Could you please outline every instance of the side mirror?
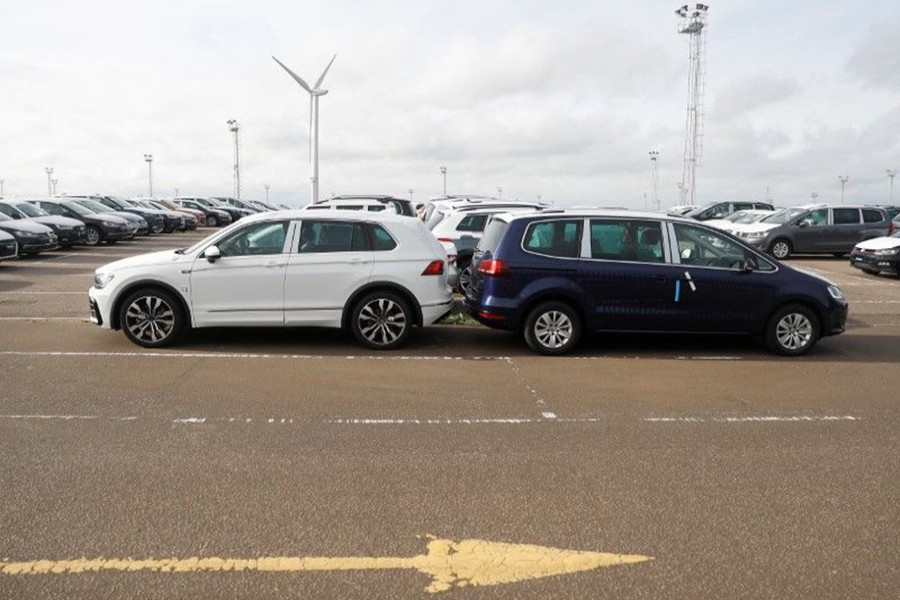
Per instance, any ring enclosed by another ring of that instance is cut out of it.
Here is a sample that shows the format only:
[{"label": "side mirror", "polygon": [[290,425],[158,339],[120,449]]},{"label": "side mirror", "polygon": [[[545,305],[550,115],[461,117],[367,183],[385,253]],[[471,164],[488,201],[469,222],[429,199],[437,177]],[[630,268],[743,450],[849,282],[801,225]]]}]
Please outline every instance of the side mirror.
[{"label": "side mirror", "polygon": [[805,220],[798,222],[797,225],[798,227],[803,228],[807,227],[809,224],[809,222]]},{"label": "side mirror", "polygon": [[220,252],[217,246],[214,245],[207,248],[204,252],[204,256],[208,262],[213,263],[217,261],[221,256]]}]

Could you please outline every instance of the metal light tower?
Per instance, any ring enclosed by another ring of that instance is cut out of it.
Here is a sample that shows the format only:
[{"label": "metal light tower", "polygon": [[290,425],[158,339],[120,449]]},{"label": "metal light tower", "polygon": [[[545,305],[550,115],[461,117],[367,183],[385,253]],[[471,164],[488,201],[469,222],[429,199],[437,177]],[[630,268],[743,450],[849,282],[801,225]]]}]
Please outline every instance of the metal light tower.
[{"label": "metal light tower", "polygon": [[315,203],[319,200],[318,183],[318,140],[319,136],[318,111],[318,101],[320,96],[324,96],[329,91],[320,88],[329,69],[336,58],[335,54],[312,88],[306,82],[273,56],[272,58],[310,95],[310,154],[311,176],[311,202]]},{"label": "metal light tower", "polygon": [[51,180],[53,194],[51,195],[55,196],[57,194],[57,190],[58,178],[55,178]]},{"label": "metal light tower", "polygon": [[5,180],[1,178],[0,179],[0,197],[3,197],[4,195],[4,186]]},{"label": "metal light tower", "polygon": [[48,192],[48,196],[53,196],[52,187],[52,176],[54,171],[53,167],[45,167],[45,172],[47,176]]},{"label": "metal light tower", "polygon": [[498,197],[500,199],[502,199],[502,195],[503,189],[502,187],[497,187]]},{"label": "metal light tower", "polygon": [[[897,169],[887,169],[886,173],[890,181],[890,186],[889,202],[892,206],[894,202],[894,178],[897,172]],[[0,186],[2,186],[2,180],[0,180]],[[2,195],[2,191],[0,191],[0,195]]]},{"label": "metal light tower", "polygon": [[660,201],[658,193],[659,182],[658,175],[658,165],[659,151],[650,151],[649,154],[651,162],[651,177],[652,195],[651,200],[652,206],[656,211],[660,211]]},{"label": "metal light tower", "polygon": [[147,162],[148,166],[149,197],[152,198],[153,196],[153,181],[152,170],[153,154],[144,154],[144,160]]},{"label": "metal light tower", "polygon": [[446,166],[442,165],[438,168],[443,177],[443,196],[446,197],[447,195],[447,170]]},{"label": "metal light tower", "polygon": [[265,184],[264,186],[265,190],[265,195],[266,201],[268,204],[269,198],[269,192],[270,186],[269,184]]},{"label": "metal light tower", "polygon": [[841,194],[840,201],[842,205],[844,202],[844,193],[845,185],[849,178],[848,176],[843,175],[839,175],[838,178],[840,180],[841,184]]},{"label": "metal light tower", "polygon": [[708,5],[697,3],[693,8],[686,4],[675,11],[679,19],[678,33],[689,35],[688,105],[687,109],[683,172],[682,176],[680,204],[695,204],[697,181],[696,170],[699,165],[702,152],[703,100],[705,93],[705,57],[704,53]]},{"label": "metal light tower", "polygon": [[818,193],[814,191],[810,194],[813,203],[815,203],[818,197]]},{"label": "metal light tower", "polygon": [[413,201],[413,197],[414,189],[412,188],[408,188],[408,191],[410,196],[410,200],[411,202]]},{"label": "metal light tower", "polygon": [[236,198],[240,199],[241,195],[240,176],[240,163],[239,140],[239,132],[240,126],[237,120],[233,119],[229,119],[227,122],[229,129],[234,135],[234,165],[233,169],[234,185],[234,193]]}]

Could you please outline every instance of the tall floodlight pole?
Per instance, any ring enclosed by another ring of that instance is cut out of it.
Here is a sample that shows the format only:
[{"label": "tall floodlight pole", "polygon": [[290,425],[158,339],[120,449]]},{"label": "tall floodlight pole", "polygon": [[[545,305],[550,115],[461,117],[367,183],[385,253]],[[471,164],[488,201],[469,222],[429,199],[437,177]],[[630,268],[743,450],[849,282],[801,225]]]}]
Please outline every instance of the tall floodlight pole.
[{"label": "tall floodlight pole", "polygon": [[54,171],[53,167],[45,167],[45,172],[47,176],[48,192],[48,196],[53,196],[52,187],[52,176]]},{"label": "tall floodlight pole", "polygon": [[810,193],[810,195],[813,202],[815,203],[818,197],[818,193],[814,191]]},{"label": "tall floodlight pole", "polygon": [[848,176],[843,175],[839,175],[838,178],[841,183],[841,194],[840,201],[842,205],[844,202],[844,195],[845,185],[849,178]]},{"label": "tall floodlight pole", "polygon": [[502,187],[497,187],[498,197],[500,199],[502,199],[502,195],[503,189]]},{"label": "tall floodlight pole", "polygon": [[4,195],[4,186],[5,180],[1,178],[0,179],[0,197],[3,197]]},{"label": "tall floodlight pole", "polygon": [[144,160],[147,162],[148,166],[149,197],[152,198],[153,196],[153,183],[152,170],[153,154],[144,154]]},{"label": "tall floodlight pole", "polygon": [[265,190],[265,195],[266,201],[268,204],[269,198],[269,192],[270,186],[269,184],[265,184],[264,186]]},{"label": "tall floodlight pole", "polygon": [[302,79],[276,58],[272,57],[310,96],[310,155],[311,177],[311,203],[317,202],[319,197],[318,186],[318,144],[319,132],[318,115],[319,97],[325,95],[329,91],[320,88],[330,67],[336,58],[335,54],[312,88]]},{"label": "tall floodlight pole", "polygon": [[[886,173],[890,181],[889,204],[893,205],[894,201],[894,178],[897,172],[897,169],[887,169]],[[2,180],[0,180],[0,185],[2,185]],[[2,195],[1,191],[0,195]]]},{"label": "tall floodlight pole", "polygon": [[233,119],[229,119],[227,122],[229,129],[234,135],[234,165],[233,169],[234,187],[233,192],[237,199],[241,199],[240,172],[239,132],[240,126],[237,120]]},{"label": "tall floodlight pole", "polygon": [[52,188],[52,194],[54,197],[57,193],[57,190],[58,178],[55,178],[51,180]]},{"label": "tall floodlight pole", "polygon": [[688,100],[685,135],[684,156],[680,204],[695,204],[697,181],[696,169],[700,164],[702,149],[703,100],[705,93],[705,73],[704,69],[705,59],[704,51],[708,5],[698,3],[692,8],[687,4],[675,11],[679,19],[678,32],[689,36]]},{"label": "tall floodlight pole", "polygon": [[408,188],[408,191],[410,196],[410,200],[412,203],[413,199],[414,189],[412,188]]},{"label": "tall floodlight pole", "polygon": [[658,193],[659,182],[658,175],[658,165],[659,151],[650,151],[649,154],[651,162],[651,177],[652,195],[651,202],[653,208],[658,211],[660,210],[660,201]]},{"label": "tall floodlight pole", "polygon": [[443,177],[443,196],[446,197],[447,195],[447,167],[443,165],[439,166],[439,170]]}]

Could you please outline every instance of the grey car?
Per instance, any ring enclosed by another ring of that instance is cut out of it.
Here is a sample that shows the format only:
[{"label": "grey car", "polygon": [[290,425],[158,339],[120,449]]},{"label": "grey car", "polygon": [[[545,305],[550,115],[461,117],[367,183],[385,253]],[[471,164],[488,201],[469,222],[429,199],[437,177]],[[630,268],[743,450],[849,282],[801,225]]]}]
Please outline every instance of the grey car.
[{"label": "grey car", "polygon": [[832,205],[808,205],[783,209],[757,223],[746,226],[736,233],[740,238],[780,259],[784,259],[795,253],[827,253],[841,256],[848,253],[859,243],[873,238],[885,236],[891,228],[889,216],[883,208],[874,206]]}]

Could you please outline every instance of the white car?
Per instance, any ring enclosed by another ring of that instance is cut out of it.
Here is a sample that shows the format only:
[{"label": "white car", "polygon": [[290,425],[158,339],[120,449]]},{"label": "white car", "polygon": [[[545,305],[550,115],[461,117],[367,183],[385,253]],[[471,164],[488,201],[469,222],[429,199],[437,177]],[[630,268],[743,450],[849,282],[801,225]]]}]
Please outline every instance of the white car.
[{"label": "white car", "polygon": [[734,234],[745,226],[758,222],[764,218],[776,212],[775,210],[759,209],[747,209],[738,211],[722,219],[713,219],[705,221],[706,224],[721,230]]},{"label": "white car", "polygon": [[15,238],[7,232],[0,230],[0,261],[12,259],[16,259],[18,256],[18,245]]},{"label": "white car", "polygon": [[852,266],[871,274],[882,273],[900,276],[900,229],[887,236],[870,239],[857,244],[852,250],[850,260]]},{"label": "white car", "polygon": [[310,326],[349,329],[360,343],[374,349],[394,349],[407,341],[413,326],[429,326],[450,312],[453,300],[446,278],[446,252],[420,221],[395,215],[352,211],[313,211],[293,210],[253,214],[186,249],[150,253],[114,262],[95,270],[95,284],[89,291],[92,321],[105,329],[121,329],[131,341],[146,348],[172,345],[189,327],[236,326]]}]

